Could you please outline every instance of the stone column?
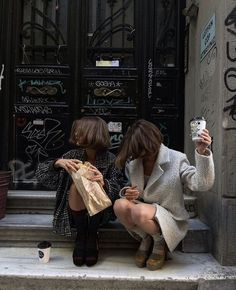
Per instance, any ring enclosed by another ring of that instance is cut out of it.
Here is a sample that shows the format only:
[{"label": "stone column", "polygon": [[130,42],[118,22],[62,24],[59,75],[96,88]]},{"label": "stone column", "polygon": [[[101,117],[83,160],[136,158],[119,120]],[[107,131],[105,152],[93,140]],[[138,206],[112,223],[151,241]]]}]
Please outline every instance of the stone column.
[{"label": "stone column", "polygon": [[[236,2],[232,0],[208,0],[210,1],[199,0],[199,9],[197,17],[188,17],[189,24],[189,67],[185,79],[186,83],[185,92],[185,150],[191,161],[194,162],[193,153],[193,145],[189,136],[189,120],[194,116],[204,116],[207,121],[207,126],[213,139],[213,143],[212,148],[214,156],[216,175],[215,183],[212,189],[208,192],[204,192],[190,193],[197,196],[198,200],[199,218],[209,225],[212,231],[212,253],[222,265],[236,265],[236,253],[235,249],[236,239]],[[206,49],[206,53],[201,55],[201,45],[207,44],[207,26],[212,20],[215,25],[211,26],[209,37],[215,36],[209,49]],[[187,7],[188,7],[196,1],[187,1]]]}]

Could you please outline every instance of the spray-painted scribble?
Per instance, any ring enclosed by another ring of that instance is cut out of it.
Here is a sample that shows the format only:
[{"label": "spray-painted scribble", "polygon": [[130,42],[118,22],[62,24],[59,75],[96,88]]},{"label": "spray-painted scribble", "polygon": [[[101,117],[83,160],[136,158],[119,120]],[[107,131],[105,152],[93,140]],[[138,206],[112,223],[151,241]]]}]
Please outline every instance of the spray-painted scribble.
[{"label": "spray-painted scribble", "polygon": [[3,63],[2,66],[0,76],[0,92],[2,89],[2,81],[4,78],[4,74],[3,76],[4,72],[4,69],[5,67]]},{"label": "spray-painted scribble", "polygon": [[34,114],[51,115],[53,113],[52,108],[51,108],[47,106],[33,105],[35,106],[25,105],[14,105],[14,109],[15,113],[21,113]]},{"label": "spray-painted scribble", "polygon": [[[54,153],[58,154],[59,150],[63,148],[65,144],[65,134],[60,121],[56,119],[47,118],[40,120],[34,120],[27,122],[23,128],[22,126],[16,127],[17,135],[17,139],[19,140],[18,149],[18,153],[15,159],[11,161],[9,165],[12,167],[14,174],[15,181],[16,180],[34,179],[34,175],[35,169],[38,163],[52,157]],[[16,116],[16,125],[18,124],[17,120],[18,118]]]},{"label": "spray-painted scribble", "polygon": [[121,142],[123,138],[123,134],[121,133],[116,133],[118,134],[113,134],[110,139],[112,145],[112,149],[114,149],[118,148],[121,143]]},{"label": "spray-painted scribble", "polygon": [[[235,42],[236,44],[235,40],[234,42],[231,42],[227,41],[226,46],[226,51],[227,59],[231,61],[231,62],[235,62],[236,60],[236,47]],[[231,55],[231,52],[234,51],[234,56]],[[232,49],[229,48],[231,48],[230,46],[232,43]]]},{"label": "spray-painted scribble", "polygon": [[[225,21],[225,26],[227,26],[227,30],[227,31],[236,36],[236,30],[235,32],[236,28],[236,7],[233,9],[232,10],[226,18]],[[228,26],[232,25],[233,25],[235,30],[232,29],[228,27]]]},{"label": "spray-painted scribble", "polygon": [[51,98],[47,97],[33,97],[25,96],[21,96],[20,99],[21,102],[25,104],[42,104],[51,103],[55,103],[58,101],[54,98],[50,97]]},{"label": "spray-painted scribble", "polygon": [[[236,95],[234,95],[234,96],[225,102],[229,103],[231,102],[233,103],[228,106],[225,106],[223,109],[224,112],[229,112],[229,116],[235,121],[236,121]],[[235,130],[236,130],[236,128],[230,128]]]},{"label": "spray-painted scribble", "polygon": [[[86,108],[86,112],[86,113],[100,116],[101,115],[111,115],[111,111],[108,109],[104,107],[102,108],[96,108],[90,107],[92,108]],[[81,111],[82,113],[85,112],[85,111],[83,108]]]},{"label": "spray-painted scribble", "polygon": [[41,75],[59,75],[63,74],[62,70],[61,69],[57,67],[58,68],[46,67],[17,67],[15,70],[16,73],[18,74]]},{"label": "spray-painted scribble", "polygon": [[18,86],[21,92],[22,92],[34,95],[56,95],[59,91],[62,95],[66,93],[66,89],[64,87],[64,83],[60,80],[49,80],[33,79],[29,80],[23,79],[19,79],[18,82]]},{"label": "spray-painted scribble", "polygon": [[30,162],[25,163],[19,160],[11,160],[8,165],[9,165],[10,170],[13,172],[13,182],[21,181],[26,180],[30,180],[30,182],[36,182],[35,174],[35,170],[32,169],[32,163]]},{"label": "spray-painted scribble", "polygon": [[41,156],[48,157],[48,151],[54,151],[60,148],[64,145],[64,140],[65,134],[61,127],[61,122],[58,120],[49,118],[45,118],[42,125],[35,125],[33,121],[31,121],[25,126],[21,132],[22,137],[26,139],[29,145],[25,148],[25,152],[29,159],[30,160],[34,159],[31,157],[36,156],[38,161],[41,161]]},{"label": "spray-painted scribble", "polygon": [[231,92],[236,92],[236,68],[232,67],[228,68],[225,72],[224,77],[224,82],[227,89]]},{"label": "spray-painted scribble", "polygon": [[111,96],[112,98],[112,96],[117,97],[124,96],[125,94],[124,90],[122,89],[110,89],[106,87],[102,87],[94,89],[94,95],[98,97],[102,96],[105,97]]},{"label": "spray-painted scribble", "polygon": [[105,87],[120,88],[123,84],[122,82],[118,81],[112,81],[104,80],[102,81],[96,81],[93,83],[94,82],[90,82],[89,86],[92,86],[92,88],[94,84],[97,87]]},{"label": "spray-painted scribble", "polygon": [[215,47],[211,49],[211,50],[207,55],[206,60],[206,64],[204,72],[201,73],[201,75],[199,85],[200,89],[203,90],[206,88],[208,88],[210,86],[210,82],[214,74],[216,69],[217,52],[217,48],[215,45]]},{"label": "spray-painted scribble", "polygon": [[152,97],[152,92],[153,76],[153,66],[152,59],[149,59],[148,64],[147,70],[148,78],[148,99],[150,100]]},{"label": "spray-painted scribble", "polygon": [[87,96],[86,105],[93,106],[109,106],[113,107],[114,106],[125,105],[129,105],[133,103],[131,98],[130,97],[124,98],[95,98],[89,95]]},{"label": "spray-painted scribble", "polygon": [[[226,70],[224,74],[224,83],[227,90],[229,94],[231,93],[235,93],[236,91],[236,69],[235,67],[236,57],[235,53],[236,49],[236,41],[234,41],[228,42],[230,41],[226,42],[226,55],[228,60],[231,64]],[[236,7],[234,7],[225,20],[225,26],[227,27],[227,31],[232,35],[236,36]],[[232,120],[236,121],[236,95],[234,94],[234,95],[229,97],[226,101],[227,105],[223,108],[223,112],[228,112],[228,113]],[[226,128],[226,130],[236,130],[236,126],[231,126]],[[233,57],[232,52],[234,52],[234,56]]]}]

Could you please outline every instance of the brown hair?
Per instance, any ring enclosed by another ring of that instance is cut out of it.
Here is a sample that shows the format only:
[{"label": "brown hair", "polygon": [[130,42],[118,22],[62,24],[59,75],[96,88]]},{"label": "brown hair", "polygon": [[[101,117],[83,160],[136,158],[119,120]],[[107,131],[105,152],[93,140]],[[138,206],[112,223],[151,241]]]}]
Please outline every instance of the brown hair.
[{"label": "brown hair", "polygon": [[95,116],[91,116],[89,117],[84,117],[80,119],[74,121],[72,125],[70,139],[69,137],[69,142],[75,145],[80,146],[85,148],[88,147],[97,150],[103,150],[107,149],[111,146],[110,137],[107,124],[104,120],[99,117]]},{"label": "brown hair", "polygon": [[163,140],[163,137],[159,129],[152,123],[141,118],[131,125],[127,131],[122,141],[119,152],[116,159],[116,165],[120,168],[124,167],[126,161],[131,158],[132,159],[141,158],[149,154],[158,154],[161,144]]}]

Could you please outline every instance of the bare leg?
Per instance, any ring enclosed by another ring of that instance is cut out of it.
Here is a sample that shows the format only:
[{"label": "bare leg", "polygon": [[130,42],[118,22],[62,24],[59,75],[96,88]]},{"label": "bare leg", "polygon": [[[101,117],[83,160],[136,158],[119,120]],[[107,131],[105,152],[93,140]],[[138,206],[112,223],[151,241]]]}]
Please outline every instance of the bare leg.
[{"label": "bare leg", "polygon": [[114,211],[116,215],[122,224],[128,229],[134,228],[133,227],[137,224],[133,221],[132,217],[132,213],[131,215],[132,210],[135,206],[135,204],[127,200],[122,198],[115,201],[114,207]]},{"label": "bare leg", "polygon": [[76,211],[80,211],[86,208],[85,207],[83,200],[81,196],[77,190],[75,185],[73,182],[70,188],[69,195],[69,205],[72,210]]},{"label": "bare leg", "polygon": [[135,255],[135,264],[139,267],[144,267],[152,249],[151,247],[152,241],[151,235],[156,235],[160,230],[159,225],[155,222],[154,218],[156,211],[156,207],[153,205],[143,203],[141,204],[136,204],[125,199],[120,199],[115,202],[114,210],[121,223],[129,230],[136,233],[142,239],[139,247]]},{"label": "bare leg", "polygon": [[156,208],[154,205],[150,204],[140,203],[142,204],[136,204],[134,208],[132,208],[131,217],[134,222],[135,220],[136,225],[140,228],[145,232],[151,235],[152,235],[156,234],[160,232],[160,228],[154,217],[156,212]]},{"label": "bare leg", "polygon": [[154,219],[155,214],[156,212],[156,208],[154,205],[142,203],[140,204],[136,204],[126,199],[119,199],[115,202],[114,209],[115,213],[118,218],[123,225],[128,229],[132,229],[133,227],[137,226],[141,229],[146,233],[152,235],[157,233],[161,231],[157,223]]}]

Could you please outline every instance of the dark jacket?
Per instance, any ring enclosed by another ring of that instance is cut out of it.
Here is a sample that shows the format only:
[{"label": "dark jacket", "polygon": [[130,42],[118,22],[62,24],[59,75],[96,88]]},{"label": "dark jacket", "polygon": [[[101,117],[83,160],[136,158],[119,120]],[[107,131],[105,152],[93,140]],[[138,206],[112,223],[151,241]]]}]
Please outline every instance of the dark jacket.
[{"label": "dark jacket", "polygon": [[[47,161],[39,164],[36,172],[36,176],[39,182],[49,189],[56,190],[56,202],[55,206],[53,224],[54,232],[62,235],[71,236],[71,228],[73,225],[68,203],[68,193],[72,180],[69,174],[62,168],[55,169],[54,164],[55,160]],[[103,174],[104,182],[105,183],[104,188],[112,203],[119,198],[119,191],[122,184],[122,175],[120,171],[116,168],[114,163],[115,159],[115,155],[108,151],[105,151],[97,154],[96,161],[94,165]],[[84,149],[77,149],[71,150],[63,155],[62,158],[67,159],[78,159],[82,161],[86,161],[86,154]],[[116,218],[112,206],[104,210],[102,224],[106,224],[109,220],[113,220]]]}]

